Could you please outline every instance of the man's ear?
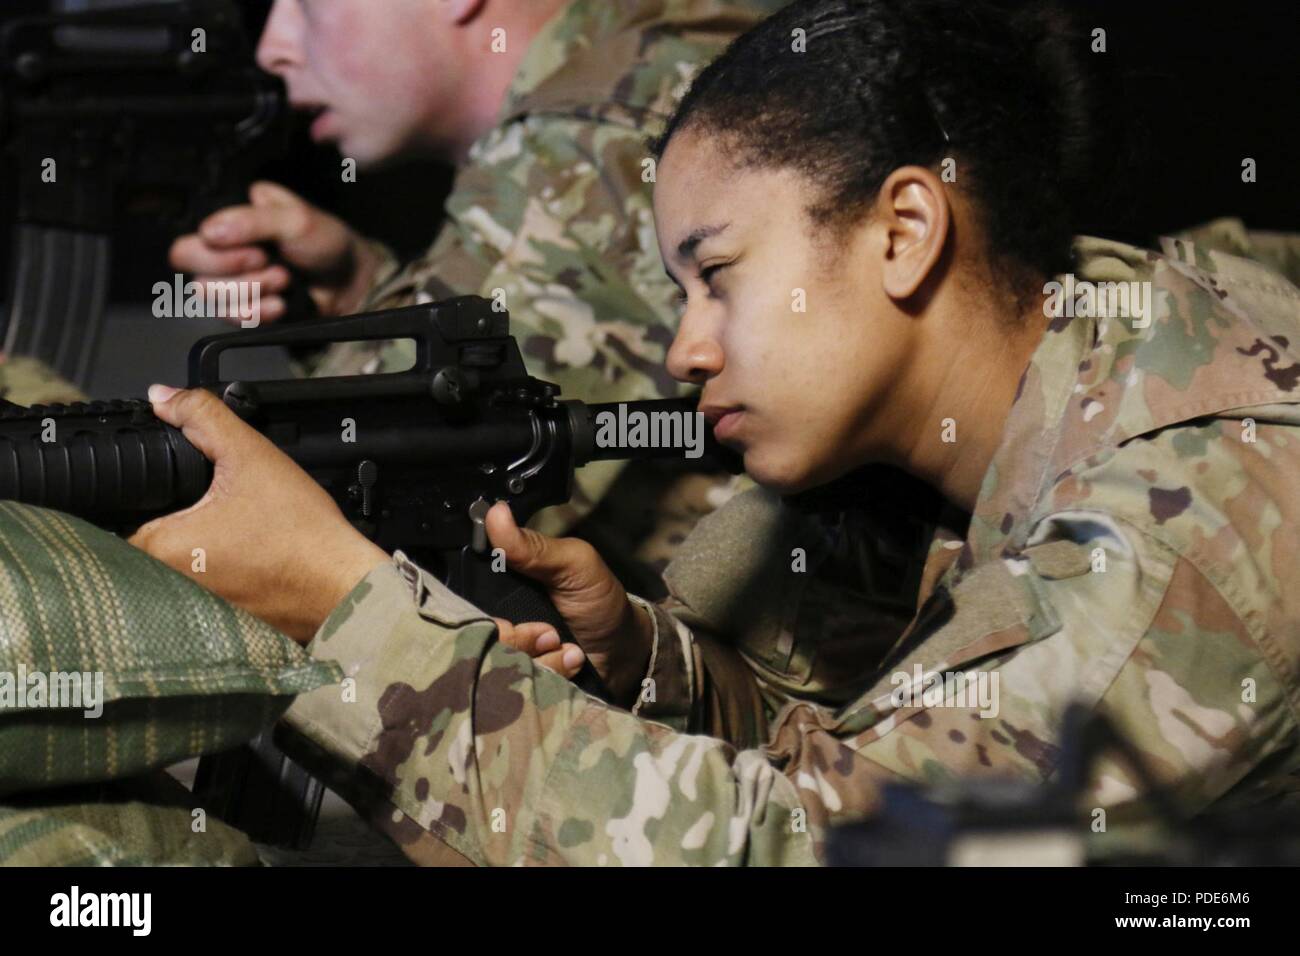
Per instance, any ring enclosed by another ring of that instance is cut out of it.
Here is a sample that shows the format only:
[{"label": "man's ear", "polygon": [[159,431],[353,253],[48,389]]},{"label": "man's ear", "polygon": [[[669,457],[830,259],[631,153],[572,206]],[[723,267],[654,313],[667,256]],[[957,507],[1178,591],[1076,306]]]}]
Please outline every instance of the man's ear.
[{"label": "man's ear", "polygon": [[479,15],[486,4],[487,0],[437,0],[437,10],[440,17],[445,21],[457,26],[463,25],[471,21]]},{"label": "man's ear", "polygon": [[881,270],[883,291],[895,301],[907,299],[919,290],[940,259],[947,241],[951,211],[948,198],[941,181],[927,168],[907,165],[896,170],[886,179],[877,196],[875,220],[885,230],[886,246]]}]

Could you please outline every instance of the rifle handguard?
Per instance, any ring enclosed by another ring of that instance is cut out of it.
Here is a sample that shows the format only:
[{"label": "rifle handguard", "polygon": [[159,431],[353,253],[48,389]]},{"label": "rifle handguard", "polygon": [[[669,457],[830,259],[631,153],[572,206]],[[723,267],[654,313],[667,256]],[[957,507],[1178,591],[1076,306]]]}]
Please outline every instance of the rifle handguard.
[{"label": "rifle handguard", "polygon": [[180,432],[155,417],[147,401],[121,400],[23,408],[9,403],[0,409],[0,498],[67,512],[118,531],[194,503],[205,493],[211,481],[212,466]]}]

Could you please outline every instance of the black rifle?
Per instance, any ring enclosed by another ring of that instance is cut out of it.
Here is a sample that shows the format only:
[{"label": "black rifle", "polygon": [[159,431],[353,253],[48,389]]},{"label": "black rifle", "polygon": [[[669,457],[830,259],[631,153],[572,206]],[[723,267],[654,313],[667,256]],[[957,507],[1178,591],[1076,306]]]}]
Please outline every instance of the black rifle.
[{"label": "black rifle", "polygon": [[[356,527],[386,550],[401,549],[485,612],[513,621],[547,621],[571,641],[564,623],[536,582],[495,568],[482,520],[492,503],[507,500],[521,525],[539,510],[571,499],[575,469],[594,460],[678,457],[687,452],[671,438],[697,441],[696,453],[725,460],[690,399],[650,401],[604,406],[559,400],[559,386],[529,376],[505,313],[479,297],[464,297],[405,309],[230,333],[202,339],[190,353],[189,385],[209,389],[305,469],[333,498]],[[176,429],[158,420],[144,400],[27,407],[0,405],[0,498],[53,508],[121,533],[197,501],[210,485],[212,466]],[[303,847],[309,840],[322,791],[319,785],[262,737],[251,756],[204,762],[195,788],[209,809],[264,842]],[[416,363],[408,371],[364,376],[267,381],[231,381],[222,374],[222,359],[231,351],[256,347],[320,347],[340,341],[413,339]],[[659,447],[629,447],[601,442],[602,413],[656,425],[642,434]],[[602,693],[588,665],[584,689]]]},{"label": "black rifle", "polygon": [[206,214],[244,199],[255,170],[284,149],[289,129],[284,92],[278,80],[257,70],[237,4],[229,0],[3,0],[0,17],[0,174],[8,189],[6,220],[15,223],[5,306],[0,312],[0,350],[38,358],[84,388],[91,370],[108,290],[111,234],[116,226],[132,220],[158,225],[173,234],[193,228]]}]

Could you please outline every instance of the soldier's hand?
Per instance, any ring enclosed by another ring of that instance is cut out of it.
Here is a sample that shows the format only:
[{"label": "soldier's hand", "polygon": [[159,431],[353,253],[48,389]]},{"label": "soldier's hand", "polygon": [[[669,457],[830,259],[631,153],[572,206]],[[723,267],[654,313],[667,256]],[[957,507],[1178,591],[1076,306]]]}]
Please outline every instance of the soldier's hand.
[{"label": "soldier's hand", "polygon": [[[367,242],[341,220],[317,208],[283,187],[269,182],[256,182],[250,189],[250,203],[217,211],[201,223],[197,232],[175,240],[168,255],[172,266],[201,282],[260,282],[260,321],[273,322],[285,315],[286,305],[284,294],[293,280],[289,265],[308,278],[308,291],[321,313],[328,316],[352,314],[360,308],[378,267],[378,255]],[[274,247],[281,261],[272,263],[264,245]],[[227,320],[237,325],[251,316],[229,316]]]},{"label": "soldier's hand", "polygon": [[501,642],[527,654],[538,664],[568,679],[576,677],[586,656],[576,644],[563,644],[554,627],[548,624],[537,622],[514,624],[504,619],[494,618],[498,628],[498,635]]},{"label": "soldier's hand", "polygon": [[[516,525],[508,504],[498,502],[488,513],[484,522],[492,545],[502,549],[509,568],[537,580],[547,587],[550,599],[617,703],[625,706],[635,698],[648,665],[654,626],[648,615],[629,600],[623,586],[589,543],[575,538],[553,538]],[[578,659],[571,675],[576,673],[582,662]]]},{"label": "soldier's hand", "polygon": [[233,414],[217,397],[205,390],[180,391],[155,385],[149,392],[157,417],[176,427],[215,465],[212,486],[201,500],[188,509],[146,524],[130,539],[132,544],[302,643],[308,642],[331,612],[367,573],[388,560],[388,556],[350,525],[327,492],[272,443]]}]

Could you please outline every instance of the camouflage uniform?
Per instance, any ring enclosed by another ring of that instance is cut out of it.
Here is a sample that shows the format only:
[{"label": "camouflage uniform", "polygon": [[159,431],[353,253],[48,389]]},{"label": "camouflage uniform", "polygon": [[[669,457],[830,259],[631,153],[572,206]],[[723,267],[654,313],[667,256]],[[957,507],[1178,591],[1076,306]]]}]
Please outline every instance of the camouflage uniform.
[{"label": "camouflage uniform", "polygon": [[63,379],[42,362],[34,358],[0,355],[0,399],[24,406],[39,404],[71,403],[86,400],[86,396],[75,386]]},{"label": "camouflage uniform", "polygon": [[[676,326],[675,288],[662,271],[652,216],[653,167],[647,140],[661,131],[692,76],[732,39],[784,4],[785,0],[575,0],[533,39],[494,128],[475,144],[447,202],[445,226],[427,255],[401,269],[389,252],[365,310],[396,307],[468,293],[493,298],[507,307],[531,373],[560,385],[565,395],[594,403],[675,397],[680,391],[663,366]],[[337,345],[312,374],[337,375],[396,370],[412,365],[411,342]],[[603,461],[581,470],[572,503],[540,514],[533,526],[553,534],[566,532],[606,494],[623,464]],[[675,526],[656,535],[664,543],[681,527],[687,531],[703,502],[687,478],[683,501],[666,501],[655,511]],[[605,536],[630,525],[621,519],[632,510],[633,524],[649,510],[645,490],[628,488],[615,512],[598,523]],[[660,498],[667,476],[647,495],[650,503]]]},{"label": "camouflage uniform", "polygon": [[[1101,240],[1080,240],[1079,279],[1150,282],[1155,292],[1149,328],[1118,317],[1053,319],[1025,374],[965,534],[939,527],[917,584],[918,611],[899,639],[897,608],[847,572],[845,560],[881,552],[879,536],[803,515],[756,489],[703,521],[668,574],[673,601],[654,609],[653,694],[629,713],[599,703],[495,640],[493,623],[400,555],[363,581],[315,637],[313,654],[339,662],[355,683],[355,703],[326,688],[301,696],[287,715],[301,754],[331,768],[332,780],[416,861],[509,864],[803,864],[821,859],[827,824],[871,812],[883,782],[1003,774],[1038,782],[1052,778],[1060,755],[1054,744],[1066,704],[1078,700],[1106,714],[1147,760],[1156,777],[1195,807],[1240,807],[1295,796],[1300,765],[1300,418],[1300,292],[1277,271],[1181,240],[1166,241],[1163,255]],[[918,666],[922,674],[998,678],[996,716],[952,695],[941,701],[899,695]],[[1092,780],[1091,805],[1120,811],[1141,807],[1139,787],[1126,766],[1106,761]],[[869,525],[877,521],[869,498],[852,511]],[[807,571],[792,562],[793,547],[805,547]]]}]

